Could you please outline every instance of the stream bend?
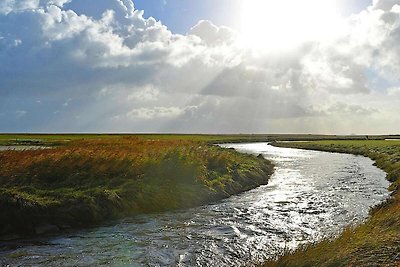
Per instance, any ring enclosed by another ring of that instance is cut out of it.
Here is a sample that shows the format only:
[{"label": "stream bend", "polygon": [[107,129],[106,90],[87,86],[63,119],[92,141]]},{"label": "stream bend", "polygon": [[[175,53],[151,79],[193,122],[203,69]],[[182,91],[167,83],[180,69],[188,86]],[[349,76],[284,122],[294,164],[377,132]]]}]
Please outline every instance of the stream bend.
[{"label": "stream bend", "polygon": [[234,148],[243,153],[260,154],[276,163],[275,171],[268,184],[217,203],[190,209],[151,215],[143,215],[121,220],[110,225],[44,240],[39,239],[4,245],[0,251],[0,265],[37,266],[219,266],[241,265],[261,262],[280,253],[283,249],[294,248],[303,243],[311,242],[337,234],[347,225],[360,223],[367,217],[369,208],[386,199],[389,195],[387,188],[389,184],[385,179],[385,173],[374,166],[372,160],[361,156],[273,147],[266,143],[250,143],[246,144],[225,144],[220,146]]}]

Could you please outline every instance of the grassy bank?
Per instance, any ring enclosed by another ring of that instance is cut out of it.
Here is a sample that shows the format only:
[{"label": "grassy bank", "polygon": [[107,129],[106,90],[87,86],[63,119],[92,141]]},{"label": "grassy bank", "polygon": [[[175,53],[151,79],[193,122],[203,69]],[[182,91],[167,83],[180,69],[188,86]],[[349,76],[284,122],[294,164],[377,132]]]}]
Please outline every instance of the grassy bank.
[{"label": "grassy bank", "polygon": [[[76,137],[51,149],[0,152],[0,236],[11,238],[26,235],[57,231],[64,229],[89,226],[107,220],[134,214],[163,211],[200,205],[230,196],[266,183],[273,169],[271,163],[259,157],[241,154],[233,150],[220,148],[203,142],[169,138],[159,139],[134,137],[110,136],[82,138]],[[67,137],[58,135],[57,142]],[[47,144],[56,138],[51,137]]]},{"label": "grassy bank", "polygon": [[369,157],[375,161],[377,166],[387,172],[387,178],[391,183],[392,197],[385,203],[371,210],[369,219],[363,224],[355,228],[346,229],[338,239],[332,240],[326,240],[321,243],[304,247],[293,253],[285,255],[276,261],[266,263],[265,266],[383,266],[400,266],[400,167],[400,141],[369,141],[352,141],[319,141],[299,143],[276,143],[277,146],[316,150],[332,152],[350,153]]}]

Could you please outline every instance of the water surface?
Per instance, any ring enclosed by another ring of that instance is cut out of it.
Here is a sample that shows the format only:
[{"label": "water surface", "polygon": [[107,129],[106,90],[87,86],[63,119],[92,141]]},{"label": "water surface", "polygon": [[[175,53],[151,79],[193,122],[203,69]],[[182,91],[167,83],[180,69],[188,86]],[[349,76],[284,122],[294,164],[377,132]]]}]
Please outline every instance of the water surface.
[{"label": "water surface", "polygon": [[385,179],[385,173],[372,165],[372,161],[365,157],[342,154],[271,147],[266,143],[253,143],[249,144],[225,144],[224,147],[232,147],[244,153],[262,154],[276,164],[275,172],[271,178],[269,184],[227,199],[221,202],[196,208],[158,214],[138,216],[115,222],[110,225],[48,239],[23,241],[11,244],[4,244],[0,252],[0,265],[41,266],[217,266],[230,266],[261,262],[270,257],[274,257],[284,249],[296,247],[300,244],[314,241],[337,234],[347,225],[360,223],[367,217],[369,208],[388,197],[388,183]]}]

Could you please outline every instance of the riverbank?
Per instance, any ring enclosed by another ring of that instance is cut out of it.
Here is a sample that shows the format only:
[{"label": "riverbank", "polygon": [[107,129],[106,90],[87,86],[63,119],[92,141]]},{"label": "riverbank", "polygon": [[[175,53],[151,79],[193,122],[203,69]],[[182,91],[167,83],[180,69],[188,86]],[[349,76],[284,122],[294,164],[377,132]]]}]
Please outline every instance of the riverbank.
[{"label": "riverbank", "polygon": [[0,210],[0,237],[8,239],[17,238],[35,234],[42,234],[61,231],[65,229],[92,226],[108,220],[136,214],[157,212],[196,206],[208,203],[266,184],[273,171],[273,164],[261,157],[242,154],[230,149],[225,149],[210,145],[203,141],[197,141],[170,139],[158,139],[116,136],[111,138],[95,138],[69,141],[60,146],[48,149],[17,151],[0,151]]},{"label": "riverbank", "polygon": [[274,143],[275,146],[334,152],[347,153],[366,156],[374,160],[379,168],[383,169],[387,174],[387,178],[391,183],[390,190],[392,191],[391,198],[385,203],[378,206],[371,210],[369,219],[363,224],[354,228],[347,228],[337,239],[331,240],[326,240],[320,243],[303,247],[293,253],[288,253],[276,261],[268,262],[263,266],[399,266],[400,262],[400,143],[397,141],[373,140],[354,141],[318,141],[295,143]]}]

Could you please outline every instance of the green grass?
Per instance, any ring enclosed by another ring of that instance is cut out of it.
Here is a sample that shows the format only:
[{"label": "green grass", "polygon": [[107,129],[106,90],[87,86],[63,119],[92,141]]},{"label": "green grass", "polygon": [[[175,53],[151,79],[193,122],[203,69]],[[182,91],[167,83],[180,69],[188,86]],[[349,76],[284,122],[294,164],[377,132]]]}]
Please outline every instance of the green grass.
[{"label": "green grass", "polygon": [[[330,140],[365,139],[368,137],[364,135],[357,136],[351,135],[322,135],[300,134],[222,134],[218,135],[212,134],[0,134],[0,145],[61,145],[74,140],[83,140],[102,139],[128,137],[138,137],[150,140],[175,140],[202,141],[211,143],[226,142],[244,142],[286,140]],[[377,135],[373,136],[368,136],[369,139],[374,139],[379,140],[387,138],[400,138],[399,135]]]},{"label": "green grass", "polygon": [[25,235],[34,233],[37,227],[46,224],[54,225],[61,228],[89,226],[103,221],[141,213],[157,212],[201,205],[224,198],[266,183],[274,167],[269,161],[249,155],[245,155],[230,149],[225,149],[202,142],[163,138],[162,140],[148,138],[112,136],[112,138],[91,136],[85,139],[78,137],[59,146],[49,149],[17,151],[0,151],[0,236],[14,234]]},{"label": "green grass", "polygon": [[348,228],[336,239],[323,241],[320,243],[303,247],[293,253],[288,253],[276,261],[267,262],[264,266],[400,266],[400,192],[399,188],[400,180],[400,141],[369,140],[361,141],[351,140],[353,141],[318,141],[302,143],[276,143],[277,146],[289,147],[334,152],[348,153],[370,157],[371,159],[375,160],[377,166],[387,172],[387,179],[392,182],[390,188],[392,191],[392,197],[386,202],[376,207],[371,210],[369,219],[363,224],[354,228]]}]

